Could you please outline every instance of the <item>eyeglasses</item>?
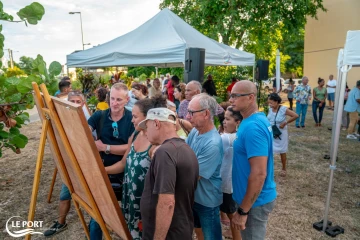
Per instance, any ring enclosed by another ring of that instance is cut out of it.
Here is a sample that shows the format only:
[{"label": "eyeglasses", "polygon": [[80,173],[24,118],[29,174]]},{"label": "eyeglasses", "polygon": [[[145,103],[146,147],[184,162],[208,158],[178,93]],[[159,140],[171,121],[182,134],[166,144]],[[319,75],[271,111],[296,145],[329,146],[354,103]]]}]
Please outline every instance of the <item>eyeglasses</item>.
[{"label": "eyeglasses", "polygon": [[188,114],[192,117],[193,117],[194,113],[205,111],[207,109],[200,109],[202,110],[191,111],[193,110],[188,110]]},{"label": "eyeglasses", "polygon": [[117,122],[113,122],[112,125],[113,131],[114,129],[113,133],[113,137],[118,138],[119,137],[118,126]]},{"label": "eyeglasses", "polygon": [[247,96],[255,93],[248,93],[244,94],[236,93],[232,93],[231,95],[230,93],[230,98],[235,98],[233,99],[238,98],[243,96]]}]

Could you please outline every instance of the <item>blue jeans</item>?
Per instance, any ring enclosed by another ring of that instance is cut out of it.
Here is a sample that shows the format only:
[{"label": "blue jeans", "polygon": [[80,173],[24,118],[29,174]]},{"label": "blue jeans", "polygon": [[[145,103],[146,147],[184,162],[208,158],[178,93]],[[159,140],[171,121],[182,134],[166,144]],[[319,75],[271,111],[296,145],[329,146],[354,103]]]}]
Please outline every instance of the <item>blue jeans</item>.
[{"label": "blue jeans", "polygon": [[90,240],[101,240],[102,238],[102,231],[99,224],[92,218],[91,219],[89,225]]},{"label": "blue jeans", "polygon": [[209,240],[222,240],[222,234],[220,221],[219,210],[220,212],[219,207],[215,207],[213,208],[204,206],[195,202],[193,206],[194,223],[194,227],[197,228],[202,228],[203,236],[204,234],[204,239]]},{"label": "blue jeans", "polygon": [[308,105],[309,104],[301,104],[298,102],[296,102],[296,112],[299,116],[299,118],[296,119],[296,121],[295,125],[298,126],[299,126],[299,120],[300,116],[301,116],[301,120],[300,124],[301,126],[305,126],[305,121]]},{"label": "blue jeans", "polygon": [[[314,119],[316,123],[321,123],[322,117],[323,117],[323,113],[325,106],[325,102],[323,103],[321,107],[319,107],[319,105],[321,102],[317,101],[314,100],[312,103],[312,110]],[[319,108],[319,119],[317,116],[317,110]]]}]

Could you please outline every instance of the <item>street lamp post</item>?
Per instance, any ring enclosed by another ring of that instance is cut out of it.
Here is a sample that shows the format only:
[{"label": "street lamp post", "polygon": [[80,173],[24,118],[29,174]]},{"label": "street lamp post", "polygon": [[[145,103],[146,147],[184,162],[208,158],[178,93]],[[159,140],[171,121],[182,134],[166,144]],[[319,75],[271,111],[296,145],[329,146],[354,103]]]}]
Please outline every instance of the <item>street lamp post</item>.
[{"label": "street lamp post", "polygon": [[90,45],[90,43],[84,44],[83,31],[82,23],[82,19],[81,12],[69,12],[69,14],[79,14],[80,16],[81,29],[82,43],[82,47],[84,51],[84,46],[86,45]]}]

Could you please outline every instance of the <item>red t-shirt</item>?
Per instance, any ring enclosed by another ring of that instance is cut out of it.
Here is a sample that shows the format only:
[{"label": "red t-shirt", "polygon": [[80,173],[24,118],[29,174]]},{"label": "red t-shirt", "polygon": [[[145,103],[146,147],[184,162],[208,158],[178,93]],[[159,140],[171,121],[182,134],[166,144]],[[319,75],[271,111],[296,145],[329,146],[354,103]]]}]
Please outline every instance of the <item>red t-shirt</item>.
[{"label": "red t-shirt", "polygon": [[167,85],[166,88],[167,86],[168,99],[173,102],[174,102],[175,98],[174,100],[174,94],[173,96],[174,92],[174,87],[172,85],[172,81],[168,81]]},{"label": "red t-shirt", "polygon": [[236,83],[237,82],[232,82],[227,88],[227,92],[231,92],[233,87]]}]

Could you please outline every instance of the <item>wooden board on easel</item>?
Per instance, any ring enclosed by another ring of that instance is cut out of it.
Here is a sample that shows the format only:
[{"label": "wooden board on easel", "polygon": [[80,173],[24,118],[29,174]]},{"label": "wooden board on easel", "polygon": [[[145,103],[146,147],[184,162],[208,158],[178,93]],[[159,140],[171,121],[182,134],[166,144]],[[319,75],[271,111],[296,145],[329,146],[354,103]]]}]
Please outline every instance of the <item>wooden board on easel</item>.
[{"label": "wooden board on easel", "polygon": [[[50,138],[54,140],[49,142],[55,150],[58,157],[54,158],[59,168],[60,175],[64,176],[65,182],[68,181],[68,186],[80,218],[84,228],[83,217],[76,204],[80,204],[86,212],[98,222],[103,232],[106,239],[110,239],[108,229],[112,230],[124,239],[132,239],[112,188],[101,159],[94,142],[88,125],[81,107],[75,104],[49,96],[45,85],[40,86],[44,96],[43,104],[39,103],[39,95],[36,103],[41,115],[45,117],[44,111],[50,116],[51,120],[47,127],[51,133]],[[40,170],[37,170],[35,174],[33,191],[31,204],[29,214],[29,221],[33,219],[33,214],[37,195],[36,178],[39,178]],[[39,158],[42,165],[42,155]],[[87,234],[87,229],[84,229]]]},{"label": "wooden board on easel", "polygon": [[[69,142],[73,150],[79,165],[94,198],[105,221],[113,231],[119,234],[119,236],[125,236],[123,225],[125,222],[119,205],[117,201],[104,167],[103,163],[95,144],[89,127],[86,120],[81,107],[78,105],[53,97],[52,97],[57,113],[63,126],[67,126],[64,129]],[[75,186],[74,189],[76,193]]]}]

